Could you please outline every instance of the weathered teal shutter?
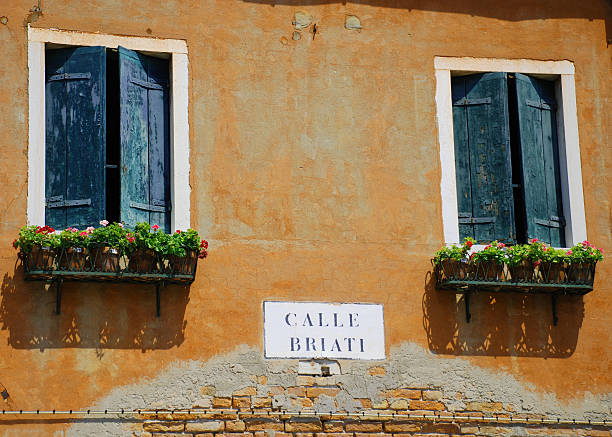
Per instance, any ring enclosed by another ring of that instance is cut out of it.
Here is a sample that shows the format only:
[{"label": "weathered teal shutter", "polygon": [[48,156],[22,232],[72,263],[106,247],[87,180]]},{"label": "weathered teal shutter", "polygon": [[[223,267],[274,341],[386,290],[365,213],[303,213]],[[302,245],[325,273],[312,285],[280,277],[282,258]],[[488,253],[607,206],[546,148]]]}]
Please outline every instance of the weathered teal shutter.
[{"label": "weathered teal shutter", "polygon": [[166,232],[170,232],[170,226],[169,141],[169,66],[166,60],[144,55],[119,47],[120,100],[121,159],[121,219],[131,226],[138,222],[144,221],[158,225]]},{"label": "weathered teal shutter", "polygon": [[515,242],[514,206],[513,201],[508,106],[507,78],[505,73],[487,73],[452,78],[453,121],[460,238],[471,237],[479,241],[499,240],[509,242]]},{"label": "weathered teal shutter", "polygon": [[79,47],[77,48],[46,50],[46,92],[45,96],[46,124],[46,152],[45,189],[46,199],[45,220],[47,224],[59,229],[70,226],[80,228],[96,224],[105,217],[105,183],[106,87],[106,53],[104,47]]},{"label": "weathered teal shutter", "polygon": [[556,109],[554,83],[520,74],[516,74],[516,88],[520,143],[523,173],[522,173],[528,238],[537,238],[558,247],[565,245],[564,230],[565,225],[561,200],[559,160],[555,113]]}]

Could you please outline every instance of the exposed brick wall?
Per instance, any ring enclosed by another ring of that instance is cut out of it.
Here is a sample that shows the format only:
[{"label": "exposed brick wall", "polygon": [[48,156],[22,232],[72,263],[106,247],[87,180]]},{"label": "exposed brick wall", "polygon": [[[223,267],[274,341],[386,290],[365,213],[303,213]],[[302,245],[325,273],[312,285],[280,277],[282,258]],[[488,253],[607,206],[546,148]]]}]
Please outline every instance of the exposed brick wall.
[{"label": "exposed brick wall", "polygon": [[365,409],[357,413],[338,413],[328,414],[306,410],[299,413],[282,411],[271,407],[274,394],[291,393],[301,405],[311,405],[320,396],[334,396],[338,391],[337,387],[315,385],[316,378],[303,378],[301,382],[312,383],[312,386],[272,387],[268,396],[258,396],[256,387],[247,387],[237,391],[230,397],[213,397],[212,402],[213,408],[181,411],[161,411],[137,415],[131,431],[136,435],[148,436],[185,435],[212,437],[374,437],[382,435],[395,436],[479,436],[538,435],[612,436],[612,423],[602,424],[598,422],[593,424],[563,420],[556,421],[537,414],[515,414],[512,406],[496,402],[466,402],[466,410],[450,412],[445,406],[442,391],[405,387],[386,391],[381,402],[370,405],[370,399],[363,399]]}]

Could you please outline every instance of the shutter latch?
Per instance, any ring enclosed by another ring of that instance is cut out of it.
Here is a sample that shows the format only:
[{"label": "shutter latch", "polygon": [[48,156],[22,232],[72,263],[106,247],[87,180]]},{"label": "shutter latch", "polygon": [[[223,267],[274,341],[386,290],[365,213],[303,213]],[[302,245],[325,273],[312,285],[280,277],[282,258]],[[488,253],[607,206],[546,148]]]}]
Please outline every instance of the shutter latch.
[{"label": "shutter latch", "polygon": [[551,216],[549,220],[540,219],[536,218],[534,220],[535,223],[546,227],[555,228],[559,228],[563,226],[565,226],[565,221],[564,217]]},{"label": "shutter latch", "polygon": [[472,217],[471,213],[459,213],[458,215],[459,219],[458,220],[459,224],[487,224],[496,222],[496,216],[482,217]]},{"label": "shutter latch", "polygon": [[47,81],[73,80],[84,79],[90,80],[88,79],[92,78],[90,73],[62,73],[64,74],[59,74],[50,76]]},{"label": "shutter latch", "polygon": [[544,110],[551,110],[556,106],[555,103],[543,101],[542,102],[538,101],[532,100],[527,99],[526,102],[527,105],[533,107]]},{"label": "shutter latch", "polygon": [[163,90],[167,85],[163,84],[164,85],[153,82],[151,82],[135,78],[132,78],[130,81],[135,84],[144,88],[149,89]]},{"label": "shutter latch", "polygon": [[457,101],[453,103],[453,106],[469,106],[473,105],[490,104],[491,102],[491,98],[489,97],[485,98],[473,99],[468,99],[464,97]]},{"label": "shutter latch", "polygon": [[166,202],[157,200],[153,200],[152,204],[148,204],[135,202],[129,202],[130,207],[137,209],[142,210],[153,212],[160,212],[162,213],[171,211],[171,206],[170,202]]},{"label": "shutter latch", "polygon": [[49,197],[46,201],[46,207],[49,208],[72,207],[79,206],[91,206],[91,199],[64,200],[62,195]]}]

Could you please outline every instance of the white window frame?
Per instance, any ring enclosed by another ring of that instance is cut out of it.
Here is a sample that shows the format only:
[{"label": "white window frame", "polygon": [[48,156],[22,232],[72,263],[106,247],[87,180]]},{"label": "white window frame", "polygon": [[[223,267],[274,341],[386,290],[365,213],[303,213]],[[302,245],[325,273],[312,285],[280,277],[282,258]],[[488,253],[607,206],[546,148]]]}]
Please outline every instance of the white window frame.
[{"label": "white window frame", "polygon": [[28,224],[45,225],[45,45],[49,43],[76,46],[103,46],[114,49],[120,46],[137,51],[169,54],[171,69],[170,133],[171,179],[171,229],[186,229],[190,227],[190,193],[189,176],[190,172],[189,153],[188,84],[188,54],[186,42],[182,40],[120,36],[28,27],[28,66],[29,70],[28,83],[29,105],[28,154],[28,185],[27,220]]},{"label": "white window frame", "polygon": [[513,72],[556,78],[556,87],[557,101],[562,103],[557,106],[557,121],[562,200],[564,217],[566,221],[565,233],[566,245],[576,244],[587,239],[578,130],[575,82],[574,77],[575,71],[573,63],[566,61],[544,61],[521,59],[509,59],[434,57],[436,85],[436,100],[441,169],[441,194],[444,238],[446,244],[459,244],[459,233],[453,127],[451,76],[457,74],[493,72]]}]

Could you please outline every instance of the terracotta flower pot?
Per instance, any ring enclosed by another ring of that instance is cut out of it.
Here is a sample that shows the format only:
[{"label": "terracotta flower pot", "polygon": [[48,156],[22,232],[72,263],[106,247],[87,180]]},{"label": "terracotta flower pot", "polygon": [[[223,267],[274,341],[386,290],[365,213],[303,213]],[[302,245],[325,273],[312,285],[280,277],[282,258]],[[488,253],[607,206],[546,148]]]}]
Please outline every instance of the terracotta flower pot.
[{"label": "terracotta flower pot", "polygon": [[185,258],[172,255],[168,256],[168,267],[169,273],[175,274],[179,274],[190,275],[194,274],[197,262],[197,256],[195,251],[187,251]]},{"label": "terracotta flower pot", "polygon": [[530,261],[523,261],[518,265],[509,267],[509,270],[512,282],[533,282],[535,275],[535,268],[534,264]]},{"label": "terracotta flower pot", "polygon": [[440,262],[440,268],[443,275],[445,279],[450,280],[463,280],[469,278],[470,265],[465,262],[452,259],[445,259]]},{"label": "terracotta flower pot", "polygon": [[567,268],[567,273],[568,281],[578,283],[593,283],[594,275],[595,263],[575,263],[573,264],[569,264]]},{"label": "terracotta flower pot", "polygon": [[498,281],[503,280],[503,265],[498,263],[494,261],[483,261],[475,264],[475,270],[476,278],[481,280],[488,281]]},{"label": "terracotta flower pot", "polygon": [[539,267],[539,272],[538,279],[545,283],[561,283],[565,282],[566,276],[564,265],[565,264],[559,263],[543,262]]},{"label": "terracotta flower pot", "polygon": [[119,272],[119,261],[120,255],[117,249],[106,246],[102,247],[95,248],[91,250],[91,259],[96,271],[105,272]]},{"label": "terracotta flower pot", "polygon": [[158,271],[157,262],[157,258],[154,251],[150,249],[137,249],[129,255],[129,261],[128,268],[131,272],[138,273],[150,273]]},{"label": "terracotta flower pot", "polygon": [[63,252],[60,256],[59,263],[59,268],[63,270],[81,271],[85,270],[87,255],[88,257],[89,252],[86,248],[76,247],[70,247]]},{"label": "terracotta flower pot", "polygon": [[53,270],[55,266],[55,259],[56,255],[54,250],[52,248],[45,246],[34,246],[29,254],[28,253],[27,260],[28,268],[31,270]]}]

